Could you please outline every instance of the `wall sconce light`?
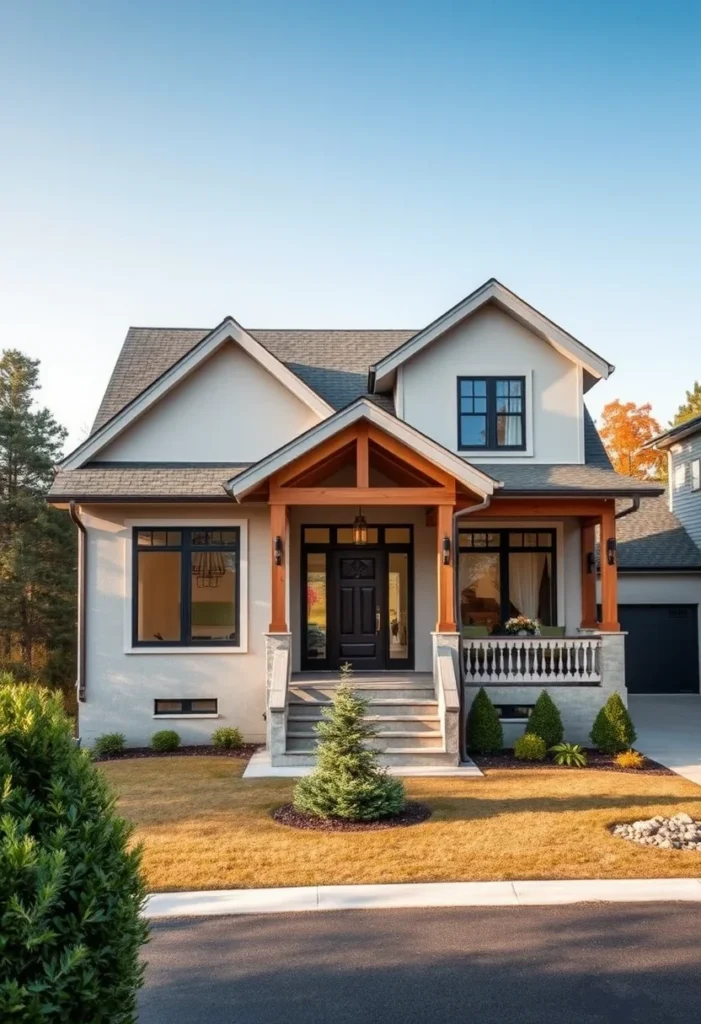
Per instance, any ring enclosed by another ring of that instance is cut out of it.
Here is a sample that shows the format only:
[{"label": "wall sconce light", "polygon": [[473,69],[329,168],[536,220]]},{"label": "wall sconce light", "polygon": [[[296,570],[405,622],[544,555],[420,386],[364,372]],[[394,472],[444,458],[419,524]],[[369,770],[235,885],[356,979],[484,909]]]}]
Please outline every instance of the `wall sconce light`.
[{"label": "wall sconce light", "polygon": [[594,552],[589,551],[591,552],[587,552],[586,559],[586,570],[588,574],[593,574],[595,570],[595,557]]},{"label": "wall sconce light", "polygon": [[616,540],[613,538],[609,538],[607,541],[607,560],[608,564],[612,566],[616,564]]},{"label": "wall sconce light", "polygon": [[281,536],[276,536],[274,542],[274,560],[276,566],[281,566],[283,562],[283,542]]},{"label": "wall sconce light", "polygon": [[442,564],[446,566],[450,564],[451,556],[451,543],[449,537],[443,537],[442,548]]}]

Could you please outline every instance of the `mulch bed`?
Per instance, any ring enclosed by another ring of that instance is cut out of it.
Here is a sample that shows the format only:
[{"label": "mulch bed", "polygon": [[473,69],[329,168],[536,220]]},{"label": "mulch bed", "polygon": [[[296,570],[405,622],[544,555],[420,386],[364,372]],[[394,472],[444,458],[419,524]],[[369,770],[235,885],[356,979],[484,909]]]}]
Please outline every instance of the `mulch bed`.
[{"label": "mulch bed", "polygon": [[418,802],[407,802],[403,811],[399,814],[392,817],[366,822],[350,821],[342,819],[323,819],[298,811],[289,803],[275,809],[272,813],[274,820],[281,824],[300,829],[328,832],[359,832],[385,830],[397,827],[406,827],[427,821],[433,811],[426,805]]},{"label": "mulch bed", "polygon": [[[578,771],[582,769],[556,764],[549,760],[542,762],[522,761],[517,759],[511,750],[495,755],[471,755],[476,765],[485,772],[491,769],[532,769],[537,770],[548,769]],[[591,770],[643,775],[675,775],[673,771],[653,760],[646,758],[643,767],[639,769],[631,768],[621,768],[614,763],[613,757],[592,749],[586,749],[587,759],[587,765],[585,770]]]},{"label": "mulch bed", "polygon": [[262,746],[255,744],[246,744],[234,750],[218,750],[210,745],[184,745],[171,752],[158,752],[149,747],[128,748],[121,754],[94,758],[95,763],[110,761],[120,761],[130,759],[178,757],[197,756],[214,756],[248,760]]}]

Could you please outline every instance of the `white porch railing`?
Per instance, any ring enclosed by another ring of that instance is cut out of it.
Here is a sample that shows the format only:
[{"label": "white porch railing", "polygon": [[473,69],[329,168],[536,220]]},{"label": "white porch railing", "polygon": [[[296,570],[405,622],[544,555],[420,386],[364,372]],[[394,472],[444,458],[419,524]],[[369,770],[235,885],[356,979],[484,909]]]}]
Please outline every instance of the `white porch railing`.
[{"label": "white porch railing", "polygon": [[463,641],[465,669],[465,681],[470,684],[531,684],[554,685],[600,684],[602,678],[601,661],[601,635],[573,638],[555,638],[511,636],[467,639]]}]

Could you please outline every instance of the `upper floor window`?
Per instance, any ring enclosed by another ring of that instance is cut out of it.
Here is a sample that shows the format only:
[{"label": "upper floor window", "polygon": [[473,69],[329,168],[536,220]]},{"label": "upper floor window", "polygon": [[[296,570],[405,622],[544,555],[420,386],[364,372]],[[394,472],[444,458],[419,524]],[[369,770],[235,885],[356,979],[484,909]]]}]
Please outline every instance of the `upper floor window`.
[{"label": "upper floor window", "polygon": [[674,474],[674,486],[675,490],[680,490],[686,485],[686,462],[682,462],[675,467]]},{"label": "upper floor window", "polygon": [[701,460],[697,459],[691,462],[691,487],[692,491],[697,491],[701,490]]},{"label": "upper floor window", "polygon": [[138,528],[134,530],[133,599],[133,643],[139,646],[238,646],[240,634],[240,528],[169,528],[165,529]]},{"label": "upper floor window", "polygon": [[458,450],[522,450],[526,448],[525,377],[483,377],[458,377]]}]

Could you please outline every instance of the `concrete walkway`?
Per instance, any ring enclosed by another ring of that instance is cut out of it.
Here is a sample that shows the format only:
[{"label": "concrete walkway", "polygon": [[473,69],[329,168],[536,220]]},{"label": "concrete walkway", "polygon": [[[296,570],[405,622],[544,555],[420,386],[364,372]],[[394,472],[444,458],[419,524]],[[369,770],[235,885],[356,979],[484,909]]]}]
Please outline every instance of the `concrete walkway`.
[{"label": "concrete walkway", "polygon": [[[163,893],[150,895],[145,911],[148,918],[169,918],[251,914],[274,914],[286,912],[312,912],[348,909],[388,909],[446,907],[561,905],[588,902],[657,902],[662,901],[701,902],[701,878],[664,878],[660,879],[595,879],[589,880],[432,883],[315,886]],[[689,863],[695,865],[701,870],[701,856]]]},{"label": "concrete walkway", "polygon": [[638,735],[636,748],[696,784],[701,785],[701,695],[630,695],[628,704]]}]

